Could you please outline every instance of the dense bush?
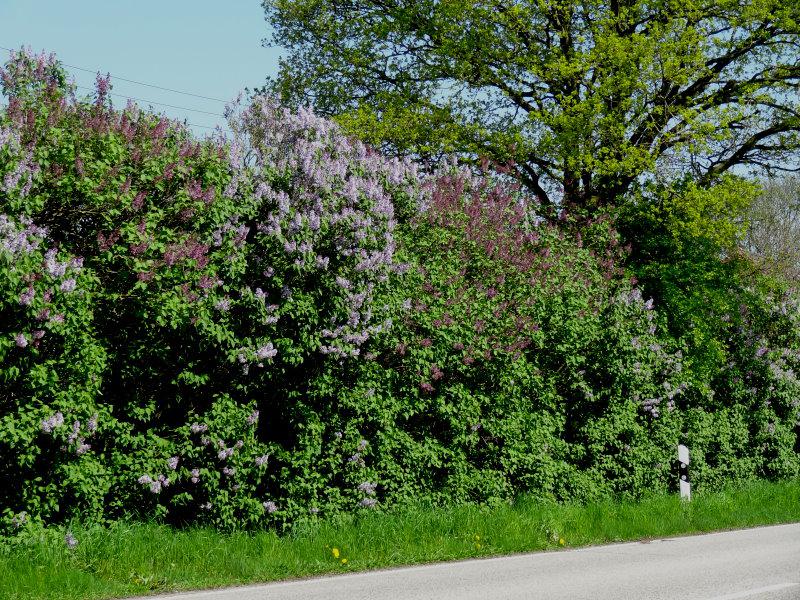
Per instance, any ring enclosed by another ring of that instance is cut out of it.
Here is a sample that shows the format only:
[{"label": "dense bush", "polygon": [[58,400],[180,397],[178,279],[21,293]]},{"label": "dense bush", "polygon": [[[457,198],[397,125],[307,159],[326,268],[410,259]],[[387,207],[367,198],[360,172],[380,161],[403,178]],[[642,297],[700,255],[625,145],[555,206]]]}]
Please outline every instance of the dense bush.
[{"label": "dense bush", "polygon": [[160,517],[174,523],[204,522],[227,528],[282,524],[345,510],[365,510],[410,500],[500,502],[523,490],[558,499],[641,494],[674,486],[672,458],[679,440],[694,446],[697,485],[758,476],[786,476],[798,473],[798,304],[790,298],[750,289],[718,336],[730,368],[699,369],[693,342],[674,332],[673,297],[657,294],[655,305],[625,273],[628,254],[610,216],[591,219],[565,211],[545,217],[529,197],[508,185],[446,165],[433,175],[417,174],[413,164],[386,159],[307,111],[291,113],[262,96],[230,109],[231,138],[194,139],[184,126],[129,105],[118,111],[107,100],[111,82],[99,76],[94,98],[78,100],[54,58],[16,52],[0,75],[9,104],[0,117],[0,508],[7,529],[28,518],[49,521]]}]

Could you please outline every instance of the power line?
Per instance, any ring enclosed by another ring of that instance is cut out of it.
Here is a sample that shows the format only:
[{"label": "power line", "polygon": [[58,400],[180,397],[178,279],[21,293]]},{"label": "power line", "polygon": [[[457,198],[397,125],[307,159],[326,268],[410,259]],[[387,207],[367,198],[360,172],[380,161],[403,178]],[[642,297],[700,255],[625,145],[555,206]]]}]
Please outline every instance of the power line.
[{"label": "power line", "polygon": [[[138,98],[112,92],[108,92],[109,95],[144,103],[162,106],[180,110],[183,110],[225,118],[224,115],[217,113],[175,105]],[[93,88],[80,85],[76,85],[77,88],[90,91],[94,91]]]},{"label": "power line", "polygon": [[[165,87],[159,86],[154,84],[150,84],[129,79],[114,75],[112,75],[112,80],[117,80],[144,86],[165,91],[176,93],[226,104],[225,100],[215,98]],[[92,70],[65,63],[61,63],[65,66],[87,72],[97,74],[100,71],[92,71]]]},{"label": "power line", "polygon": [[[113,92],[109,92],[109,95],[144,103],[203,114],[225,118],[222,114],[160,102],[143,99]],[[218,99],[155,85],[119,77],[111,77],[115,79],[162,90],[215,101],[225,103],[225,101]],[[186,125],[206,129],[213,130],[219,127],[223,129],[228,129],[219,125],[215,126],[201,125],[184,121]],[[92,73],[99,72],[65,63],[60,63],[65,66],[87,72]],[[82,89],[94,92],[93,88],[76,84],[76,87]],[[0,45],[0,49],[11,52],[15,52],[11,49]]]},{"label": "power line", "polygon": [[[223,103],[223,104],[228,103],[224,100],[184,91],[139,81],[113,75],[112,79],[126,82],[161,90],[213,101]],[[100,73],[100,70],[94,70],[62,62],[64,66],[83,71],[94,74]],[[0,45],[0,49],[11,52],[15,51]]]}]

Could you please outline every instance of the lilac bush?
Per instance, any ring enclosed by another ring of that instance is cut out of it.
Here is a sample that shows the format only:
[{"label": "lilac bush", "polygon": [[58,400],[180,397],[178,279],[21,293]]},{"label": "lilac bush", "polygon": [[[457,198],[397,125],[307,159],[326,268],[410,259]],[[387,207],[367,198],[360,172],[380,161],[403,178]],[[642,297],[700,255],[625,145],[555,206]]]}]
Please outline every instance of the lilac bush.
[{"label": "lilac bush", "polygon": [[0,114],[0,526],[11,533],[27,522],[138,518],[225,528],[280,527],[341,512],[379,510],[408,500],[502,502],[525,490],[556,500],[645,493],[674,484],[669,465],[677,441],[694,440],[698,486],[754,476],[789,476],[798,471],[798,306],[791,296],[759,296],[730,319],[731,372],[703,375],[670,331],[659,306],[625,272],[626,251],[610,215],[586,218],[565,208],[549,211],[499,179],[444,164],[436,173],[419,173],[413,163],[387,159],[306,109],[294,113],[259,95],[227,109],[232,135],[195,139],[184,125],[129,104],[119,109],[110,102],[113,80],[98,75],[94,95],[79,99],[54,57],[15,51],[0,74],[7,105]]}]

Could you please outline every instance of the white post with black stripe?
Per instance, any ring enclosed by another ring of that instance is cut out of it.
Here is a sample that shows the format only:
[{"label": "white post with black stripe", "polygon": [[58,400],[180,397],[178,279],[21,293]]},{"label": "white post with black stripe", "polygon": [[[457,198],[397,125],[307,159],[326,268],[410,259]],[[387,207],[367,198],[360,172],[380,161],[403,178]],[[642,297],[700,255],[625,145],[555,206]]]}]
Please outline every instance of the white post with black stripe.
[{"label": "white post with black stripe", "polygon": [[687,501],[691,501],[691,487],[688,468],[690,462],[689,449],[684,445],[680,444],[678,447],[678,456],[680,471],[680,479],[679,483],[680,487],[680,497]]}]

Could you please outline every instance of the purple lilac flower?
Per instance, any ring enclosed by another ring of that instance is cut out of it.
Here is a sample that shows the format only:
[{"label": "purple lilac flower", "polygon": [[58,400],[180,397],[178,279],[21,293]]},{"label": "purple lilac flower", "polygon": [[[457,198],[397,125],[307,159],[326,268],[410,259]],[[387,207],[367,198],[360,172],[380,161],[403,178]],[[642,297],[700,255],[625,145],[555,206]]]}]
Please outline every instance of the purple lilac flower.
[{"label": "purple lilac flower", "polygon": [[173,456],[168,459],[167,463],[169,468],[174,471],[175,470],[176,470],[179,463],[179,457],[177,456]]},{"label": "purple lilac flower", "polygon": [[269,358],[274,358],[277,354],[277,349],[274,348],[272,343],[268,341],[268,343],[260,347],[256,352],[256,356],[259,360],[263,360]]},{"label": "purple lilac flower", "polygon": [[190,428],[192,432],[193,433],[197,433],[206,432],[208,429],[207,425],[194,423],[195,424],[192,424]]},{"label": "purple lilac flower", "polygon": [[374,508],[377,503],[377,499],[368,497],[363,499],[362,499],[360,503],[359,503],[361,507],[370,508]]},{"label": "purple lilac flower", "polygon": [[78,544],[78,542],[71,532],[67,532],[64,539],[65,541],[66,546],[70,549],[74,549]]},{"label": "purple lilac flower", "polygon": [[197,484],[199,482],[200,478],[200,473],[199,469],[195,468],[191,470],[191,481],[193,484]]},{"label": "purple lilac flower", "polygon": [[137,479],[138,483],[144,485],[148,485],[153,482],[152,478],[148,475],[146,474],[141,476]]},{"label": "purple lilac flower", "polygon": [[160,494],[162,487],[162,485],[160,481],[156,480],[157,481],[152,481],[150,484],[150,489],[151,493],[156,494]]},{"label": "purple lilac flower", "polygon": [[64,422],[64,418],[62,412],[58,412],[53,415],[47,419],[42,421],[41,425],[41,429],[46,433],[51,433],[53,430],[62,426]]},{"label": "purple lilac flower", "polygon": [[377,484],[367,481],[360,484],[357,489],[360,491],[369,495],[374,495],[376,490]]},{"label": "purple lilac flower", "polygon": [[215,303],[215,308],[221,312],[225,312],[229,310],[230,306],[230,298],[226,297]]},{"label": "purple lilac flower", "polygon": [[763,356],[768,352],[768,348],[762,346],[757,349],[755,356],[759,358]]},{"label": "purple lilac flower", "polygon": [[25,524],[28,519],[28,514],[24,511],[14,516],[11,520],[12,527],[16,529],[20,527]]},{"label": "purple lilac flower", "polygon": [[367,446],[368,443],[367,442],[365,439],[361,439],[358,446],[358,450],[361,451],[365,450]]},{"label": "purple lilac flower", "polygon": [[268,454],[257,457],[255,460],[255,464],[258,466],[262,466],[266,464],[267,464],[269,456]]},{"label": "purple lilac flower", "polygon": [[68,439],[68,443],[73,443],[78,438],[80,430],[80,421],[76,420],[73,424],[72,431]]},{"label": "purple lilac flower", "polygon": [[60,290],[67,293],[74,291],[76,285],[76,281],[74,278],[70,278],[63,281],[60,286]]},{"label": "purple lilac flower", "polygon": [[26,337],[23,333],[20,333],[15,336],[15,340],[17,347],[22,348],[24,348],[28,346],[28,341]]},{"label": "purple lilac flower", "polygon": [[229,477],[233,476],[235,473],[235,468],[225,466],[222,470],[223,474]]},{"label": "purple lilac flower", "polygon": [[91,447],[90,444],[85,444],[83,438],[81,438],[77,447],[76,448],[76,454],[78,455],[82,455],[89,451]]},{"label": "purple lilac flower", "polygon": [[253,425],[258,422],[259,416],[259,412],[258,410],[254,410],[247,418],[247,424],[249,425]]},{"label": "purple lilac flower", "polygon": [[271,514],[277,511],[278,509],[277,505],[272,501],[264,501],[263,504],[264,510],[269,514]]},{"label": "purple lilac flower", "polygon": [[30,306],[35,296],[35,291],[33,286],[29,286],[26,291],[21,294],[19,298],[19,302],[21,305]]},{"label": "purple lilac flower", "polygon": [[94,433],[97,429],[98,419],[98,415],[96,412],[89,420],[87,423],[87,429],[90,433]]}]

